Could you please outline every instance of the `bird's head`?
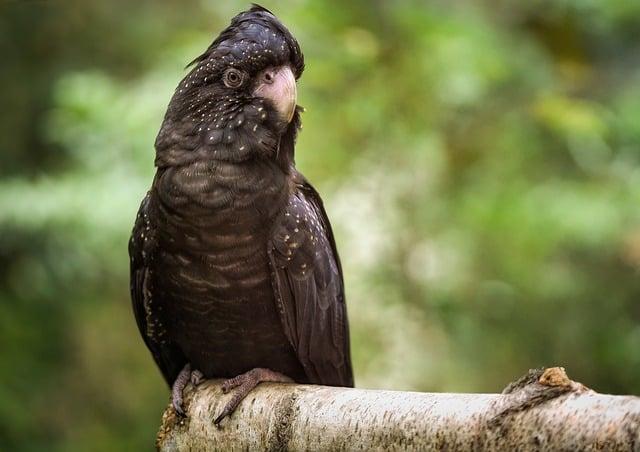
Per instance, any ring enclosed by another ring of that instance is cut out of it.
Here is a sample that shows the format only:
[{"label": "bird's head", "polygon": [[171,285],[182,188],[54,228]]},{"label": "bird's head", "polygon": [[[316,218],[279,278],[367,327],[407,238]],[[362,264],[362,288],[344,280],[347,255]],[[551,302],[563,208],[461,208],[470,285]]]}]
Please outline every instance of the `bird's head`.
[{"label": "bird's head", "polygon": [[217,37],[206,51],[193,61],[190,73],[180,82],[170,103],[156,143],[158,166],[177,165],[196,158],[213,158],[240,161],[260,155],[265,156],[277,155],[283,141],[290,137],[293,141],[299,124],[299,108],[296,104],[296,80],[303,74],[304,58],[297,42],[287,29],[271,12],[255,4],[250,10],[241,13],[232,19],[231,24]]}]

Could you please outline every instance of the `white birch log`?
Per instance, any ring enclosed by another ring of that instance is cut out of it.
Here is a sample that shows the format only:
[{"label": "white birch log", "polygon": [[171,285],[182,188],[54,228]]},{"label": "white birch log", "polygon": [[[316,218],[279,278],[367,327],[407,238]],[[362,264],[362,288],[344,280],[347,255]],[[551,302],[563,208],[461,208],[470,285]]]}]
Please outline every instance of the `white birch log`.
[{"label": "white birch log", "polygon": [[207,381],[196,388],[188,387],[186,396],[187,418],[177,417],[171,406],[165,411],[156,446],[163,451],[263,450],[434,450],[461,451],[474,450],[497,451],[511,450],[526,451],[573,451],[594,450],[640,452],[640,397],[599,394],[568,379],[562,367],[531,371],[518,381],[509,385],[502,394],[445,394],[368,390],[289,384],[261,384],[242,402],[236,411],[218,427],[212,423],[230,396],[222,394],[219,381]]}]

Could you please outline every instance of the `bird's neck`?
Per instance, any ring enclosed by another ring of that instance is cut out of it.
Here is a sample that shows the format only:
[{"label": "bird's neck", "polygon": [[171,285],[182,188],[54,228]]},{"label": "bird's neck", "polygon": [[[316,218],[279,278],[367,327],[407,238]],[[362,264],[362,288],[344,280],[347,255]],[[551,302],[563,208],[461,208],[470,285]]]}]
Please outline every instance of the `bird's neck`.
[{"label": "bird's neck", "polygon": [[158,202],[159,214],[163,224],[170,225],[176,234],[193,237],[193,244],[188,246],[196,251],[210,247],[216,248],[210,240],[213,233],[232,239],[250,230],[258,234],[266,234],[270,229],[275,216],[282,208],[288,198],[291,187],[291,176],[284,173],[274,161],[265,159],[259,160],[255,159],[242,162],[194,162],[186,165],[158,170],[153,189]]},{"label": "bird's neck", "polygon": [[197,114],[187,111],[180,115],[168,111],[156,140],[156,167],[161,168],[190,164],[196,162],[244,162],[256,159],[274,160],[287,174],[294,162],[294,148],[298,130],[301,128],[301,107],[297,107],[292,120],[287,125],[281,121],[278,114],[267,101],[257,100],[231,113],[221,114],[217,113]]},{"label": "bird's neck", "polygon": [[161,167],[182,165],[198,160],[214,161],[241,162],[257,158],[273,158],[277,153],[281,136],[286,129],[278,114],[269,103],[261,99],[254,99],[248,103],[241,105],[226,98],[221,98],[216,101],[217,106],[210,109],[198,108],[199,103],[189,108],[177,110],[172,108],[168,110],[156,140],[156,166]]}]

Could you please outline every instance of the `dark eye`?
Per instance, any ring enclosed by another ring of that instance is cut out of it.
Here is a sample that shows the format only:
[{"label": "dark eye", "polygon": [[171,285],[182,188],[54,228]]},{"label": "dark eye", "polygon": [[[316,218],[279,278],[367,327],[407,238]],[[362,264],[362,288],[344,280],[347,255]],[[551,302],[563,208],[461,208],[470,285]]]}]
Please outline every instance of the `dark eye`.
[{"label": "dark eye", "polygon": [[229,68],[224,72],[223,77],[223,81],[225,85],[230,88],[237,88],[243,84],[245,76],[243,72],[237,69],[233,68]]}]

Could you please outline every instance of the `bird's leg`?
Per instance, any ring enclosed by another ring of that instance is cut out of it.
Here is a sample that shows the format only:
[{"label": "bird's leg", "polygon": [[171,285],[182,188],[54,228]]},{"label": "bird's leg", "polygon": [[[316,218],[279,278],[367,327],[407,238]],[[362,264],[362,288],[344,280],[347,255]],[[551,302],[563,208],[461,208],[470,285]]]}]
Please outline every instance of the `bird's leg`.
[{"label": "bird's leg", "polygon": [[195,386],[199,385],[204,378],[203,374],[198,370],[192,370],[190,365],[188,362],[183,368],[178,375],[172,386],[172,404],[177,414],[181,416],[185,416],[183,405],[183,391],[186,385],[190,382]]},{"label": "bird's leg", "polygon": [[218,425],[224,418],[234,412],[241,401],[261,382],[274,382],[291,383],[294,381],[285,375],[265,368],[255,368],[247,372],[225,381],[222,386],[223,393],[227,393],[234,388],[239,388],[234,392],[233,396],[225,406],[221,414],[215,419],[214,424]]}]

